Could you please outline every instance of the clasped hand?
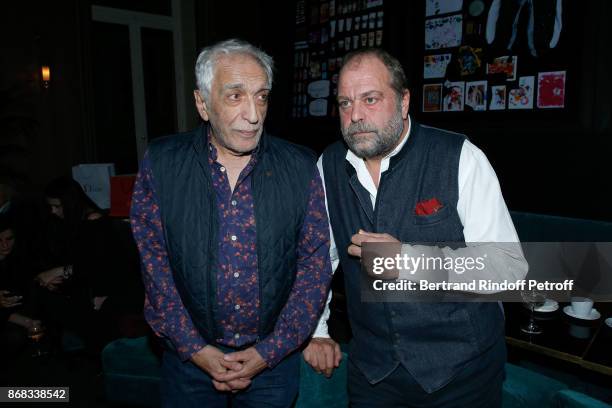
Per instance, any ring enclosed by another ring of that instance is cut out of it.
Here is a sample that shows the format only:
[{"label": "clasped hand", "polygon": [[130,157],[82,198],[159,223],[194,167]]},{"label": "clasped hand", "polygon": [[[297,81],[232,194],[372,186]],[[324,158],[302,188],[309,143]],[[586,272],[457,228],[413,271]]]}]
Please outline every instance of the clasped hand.
[{"label": "clasped hand", "polygon": [[40,273],[39,273],[36,278],[40,285],[46,288],[51,291],[56,291],[64,280],[63,271],[64,273],[64,267],[56,267]]},{"label": "clasped hand", "polygon": [[0,308],[11,308],[13,307],[20,306],[22,301],[22,296],[13,296],[10,291],[4,290],[0,290]]},{"label": "clasped hand", "polygon": [[192,356],[192,361],[199,367],[211,375],[214,387],[219,391],[230,391],[234,393],[246,388],[251,384],[252,378],[267,367],[266,363],[254,347],[241,351],[225,354],[218,348],[208,345]]}]

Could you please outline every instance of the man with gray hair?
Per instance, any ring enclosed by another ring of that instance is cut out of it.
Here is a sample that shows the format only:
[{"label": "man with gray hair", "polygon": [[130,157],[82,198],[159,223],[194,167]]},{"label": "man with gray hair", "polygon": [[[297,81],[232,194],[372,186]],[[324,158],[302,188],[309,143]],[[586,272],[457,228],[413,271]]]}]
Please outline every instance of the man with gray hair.
[{"label": "man with gray hair", "polygon": [[206,48],[199,55],[195,69],[198,88],[194,93],[196,107],[205,124],[193,131],[157,140],[151,143],[141,165],[134,191],[131,214],[132,229],[141,255],[146,293],[145,314],[149,324],[166,345],[162,366],[162,405],[174,407],[225,407],[231,399],[233,405],[287,407],[295,400],[299,379],[299,354],[294,352],[312,333],[324,303],[331,275],[328,222],[324,201],[324,193],[314,154],[306,149],[266,134],[264,124],[272,82],[272,58],[254,46],[238,40],[227,40]]}]

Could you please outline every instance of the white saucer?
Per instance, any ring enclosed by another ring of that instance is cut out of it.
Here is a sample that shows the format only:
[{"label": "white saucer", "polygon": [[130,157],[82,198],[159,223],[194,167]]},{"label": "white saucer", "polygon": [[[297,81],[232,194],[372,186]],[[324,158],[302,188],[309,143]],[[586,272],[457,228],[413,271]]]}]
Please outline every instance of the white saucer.
[{"label": "white saucer", "polygon": [[568,305],[563,308],[564,313],[572,317],[583,320],[596,320],[600,318],[601,316],[599,312],[594,308],[591,309],[591,312],[589,316],[581,316],[575,315],[571,306],[572,305]]},{"label": "white saucer", "polygon": [[550,299],[546,299],[545,303],[541,306],[534,308],[535,313],[536,312],[540,312],[544,313],[551,312],[558,310],[559,306],[558,302],[554,300]]},{"label": "white saucer", "polygon": [[605,322],[608,327],[612,328],[612,317],[610,317],[606,319]]}]

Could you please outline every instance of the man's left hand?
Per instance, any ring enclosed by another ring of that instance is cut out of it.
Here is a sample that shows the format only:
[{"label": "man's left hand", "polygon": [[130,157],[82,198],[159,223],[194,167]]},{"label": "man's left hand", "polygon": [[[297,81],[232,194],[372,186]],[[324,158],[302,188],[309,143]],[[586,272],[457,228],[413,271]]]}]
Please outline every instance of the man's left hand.
[{"label": "man's left hand", "polygon": [[237,371],[233,370],[229,370],[225,373],[219,375],[219,380],[223,382],[232,381],[238,379],[247,379],[249,380],[267,367],[267,364],[254,347],[250,347],[245,350],[227,354],[225,354],[221,362],[221,364],[227,363],[228,366],[237,362],[242,364],[242,368]]}]

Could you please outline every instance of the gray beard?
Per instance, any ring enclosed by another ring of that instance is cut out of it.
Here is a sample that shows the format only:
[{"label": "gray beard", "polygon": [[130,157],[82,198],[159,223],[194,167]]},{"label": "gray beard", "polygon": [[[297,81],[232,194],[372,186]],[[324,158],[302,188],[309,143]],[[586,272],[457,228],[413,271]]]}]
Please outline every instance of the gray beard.
[{"label": "gray beard", "polygon": [[[343,137],[349,148],[355,155],[363,159],[368,159],[384,156],[393,150],[400,138],[403,130],[403,121],[400,109],[393,116],[382,130],[362,122],[352,123],[346,128],[342,129]],[[355,133],[361,133],[364,132],[371,132],[375,134],[375,137],[371,137],[367,145],[359,144],[360,138],[355,137]]]}]

